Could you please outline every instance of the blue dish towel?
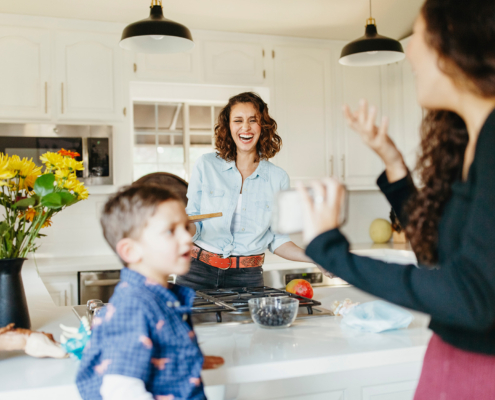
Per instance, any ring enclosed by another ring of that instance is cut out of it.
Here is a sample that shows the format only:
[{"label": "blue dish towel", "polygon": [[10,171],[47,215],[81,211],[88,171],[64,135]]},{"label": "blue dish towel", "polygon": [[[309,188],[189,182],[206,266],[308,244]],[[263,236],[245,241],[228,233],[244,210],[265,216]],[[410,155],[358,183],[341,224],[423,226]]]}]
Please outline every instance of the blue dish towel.
[{"label": "blue dish towel", "polygon": [[381,300],[368,302],[355,306],[343,317],[342,322],[343,325],[366,332],[372,332],[377,333],[389,330],[405,328],[411,323],[414,317],[410,312],[400,307]]}]

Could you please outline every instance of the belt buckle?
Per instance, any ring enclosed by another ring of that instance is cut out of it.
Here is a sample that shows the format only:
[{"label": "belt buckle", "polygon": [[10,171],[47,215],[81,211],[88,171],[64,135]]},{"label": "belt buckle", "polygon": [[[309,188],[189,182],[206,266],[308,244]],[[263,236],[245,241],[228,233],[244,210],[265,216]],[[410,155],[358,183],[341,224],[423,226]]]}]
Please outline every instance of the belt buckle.
[{"label": "belt buckle", "polygon": [[223,268],[219,267],[218,268],[222,270],[226,270],[230,269],[230,268],[232,265],[232,259],[231,257],[227,257],[229,258],[229,266],[227,268]]}]

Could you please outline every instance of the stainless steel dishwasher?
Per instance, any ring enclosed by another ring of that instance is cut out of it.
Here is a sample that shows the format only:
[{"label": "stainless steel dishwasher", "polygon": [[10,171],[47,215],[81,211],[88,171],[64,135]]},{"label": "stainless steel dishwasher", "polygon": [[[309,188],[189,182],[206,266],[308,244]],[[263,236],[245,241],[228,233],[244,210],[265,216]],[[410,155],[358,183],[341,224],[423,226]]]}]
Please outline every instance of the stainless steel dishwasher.
[{"label": "stainless steel dishwasher", "polygon": [[105,271],[90,271],[78,272],[78,304],[86,304],[89,299],[97,299],[101,300],[105,303],[108,303],[110,298],[112,295],[116,286],[120,280],[120,270],[109,270]]}]

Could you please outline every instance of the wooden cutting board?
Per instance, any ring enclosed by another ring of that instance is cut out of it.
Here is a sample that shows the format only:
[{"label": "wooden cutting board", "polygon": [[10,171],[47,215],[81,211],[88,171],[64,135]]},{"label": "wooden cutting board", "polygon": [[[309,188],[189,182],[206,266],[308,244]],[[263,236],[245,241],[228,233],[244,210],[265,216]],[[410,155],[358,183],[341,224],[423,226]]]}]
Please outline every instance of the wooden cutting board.
[{"label": "wooden cutting board", "polygon": [[221,217],[224,215],[220,212],[218,213],[203,214],[197,215],[192,215],[188,216],[189,220],[189,221],[196,222],[200,222],[209,219],[214,218]]}]

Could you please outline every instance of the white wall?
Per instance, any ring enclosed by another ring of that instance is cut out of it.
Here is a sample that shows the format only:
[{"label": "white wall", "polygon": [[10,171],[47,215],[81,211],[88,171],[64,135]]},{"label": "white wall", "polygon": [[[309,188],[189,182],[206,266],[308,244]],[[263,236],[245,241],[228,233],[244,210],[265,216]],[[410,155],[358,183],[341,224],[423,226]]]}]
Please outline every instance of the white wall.
[{"label": "white wall", "polygon": [[36,253],[36,257],[70,257],[102,255],[112,254],[112,251],[106,242],[102,234],[99,219],[100,210],[107,199],[108,195],[101,195],[93,194],[86,200],[78,203],[68,208],[58,215],[53,218],[53,223],[51,227],[42,229],[40,233],[48,235],[38,242],[41,246]]}]

